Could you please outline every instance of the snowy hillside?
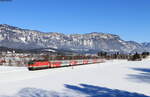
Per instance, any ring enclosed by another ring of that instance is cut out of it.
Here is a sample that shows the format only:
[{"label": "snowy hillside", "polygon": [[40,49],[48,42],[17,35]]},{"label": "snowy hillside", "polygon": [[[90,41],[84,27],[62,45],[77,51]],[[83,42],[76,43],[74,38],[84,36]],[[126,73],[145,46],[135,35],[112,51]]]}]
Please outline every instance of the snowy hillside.
[{"label": "snowy hillside", "polygon": [[137,52],[150,51],[148,46],[132,41],[126,41],[122,39],[117,35],[109,34],[110,33],[95,32],[84,34],[68,34],[68,35],[61,33],[56,32],[46,33],[38,31],[33,30],[23,29],[16,27],[4,24],[0,24],[0,46],[4,47],[22,49],[28,49],[47,48],[54,48],[60,50],[65,50],[77,52],[82,53],[96,53],[100,51],[115,52],[122,52],[129,53],[137,51]]},{"label": "snowy hillside", "polygon": [[[5,67],[1,66],[0,69],[0,97],[69,97],[122,97],[146,97],[150,96],[150,59],[146,59],[142,61],[138,61],[132,62],[134,61],[116,60],[112,60],[105,62],[107,63],[94,64],[72,67],[68,67],[53,69],[42,70],[36,71],[28,71],[27,68],[23,67]],[[147,95],[149,96],[144,96]]]}]

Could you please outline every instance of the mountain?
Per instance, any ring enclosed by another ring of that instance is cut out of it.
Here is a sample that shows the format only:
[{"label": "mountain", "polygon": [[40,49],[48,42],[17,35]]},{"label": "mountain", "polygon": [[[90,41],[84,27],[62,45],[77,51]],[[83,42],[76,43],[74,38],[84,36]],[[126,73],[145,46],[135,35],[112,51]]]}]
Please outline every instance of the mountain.
[{"label": "mountain", "polygon": [[150,51],[150,42],[145,42],[141,44],[147,49],[145,50]]},{"label": "mountain", "polygon": [[116,52],[130,53],[134,52],[138,51],[136,52],[150,51],[149,47],[147,47],[143,44],[138,43],[133,41],[125,41],[121,39],[118,35],[108,34],[109,33],[95,32],[83,34],[68,34],[68,35],[56,32],[50,32],[46,33],[34,30],[23,29],[5,24],[1,24],[0,27],[0,46],[12,48],[22,49],[26,50],[28,49],[51,48],[59,50],[65,50],[82,53],[95,53],[99,51]]},{"label": "mountain", "polygon": [[141,44],[144,45],[142,46],[149,48],[150,48],[150,42],[146,42]]}]

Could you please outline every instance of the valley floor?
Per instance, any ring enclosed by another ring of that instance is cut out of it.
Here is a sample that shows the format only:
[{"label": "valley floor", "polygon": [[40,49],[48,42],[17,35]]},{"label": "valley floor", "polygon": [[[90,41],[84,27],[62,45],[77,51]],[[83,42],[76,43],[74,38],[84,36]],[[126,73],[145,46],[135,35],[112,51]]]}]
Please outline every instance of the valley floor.
[{"label": "valley floor", "polygon": [[55,96],[66,97],[66,96],[73,97],[87,97],[85,96],[96,97],[146,97],[150,96],[150,59],[146,59],[142,61],[137,61],[115,60],[110,60],[103,63],[86,65],[73,67],[66,67],[62,68],[50,69],[34,71],[28,71],[28,69],[24,67],[9,67],[1,66],[0,69],[0,97],[51,97]]}]

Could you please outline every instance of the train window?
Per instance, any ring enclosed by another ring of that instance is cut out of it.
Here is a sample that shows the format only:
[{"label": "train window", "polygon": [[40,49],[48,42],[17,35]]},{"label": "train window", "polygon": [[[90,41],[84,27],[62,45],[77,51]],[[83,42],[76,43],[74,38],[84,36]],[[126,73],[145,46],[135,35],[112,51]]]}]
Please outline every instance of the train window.
[{"label": "train window", "polygon": [[34,64],[34,62],[33,61],[29,61],[28,64]]}]

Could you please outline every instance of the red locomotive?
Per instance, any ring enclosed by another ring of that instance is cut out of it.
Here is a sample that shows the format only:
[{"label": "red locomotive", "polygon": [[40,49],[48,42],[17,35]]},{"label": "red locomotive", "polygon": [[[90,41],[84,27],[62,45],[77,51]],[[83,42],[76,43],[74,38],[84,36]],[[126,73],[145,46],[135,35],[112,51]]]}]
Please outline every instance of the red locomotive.
[{"label": "red locomotive", "polygon": [[64,56],[66,57],[62,57],[60,58],[59,56],[59,59],[47,60],[49,61],[43,60],[34,60],[29,62],[28,65],[28,69],[31,70],[45,69],[52,68],[62,67],[73,66],[82,65],[89,64],[100,63],[104,62],[104,59],[96,57],[81,57],[83,58],[79,57],[74,57],[72,58],[68,57]]}]

